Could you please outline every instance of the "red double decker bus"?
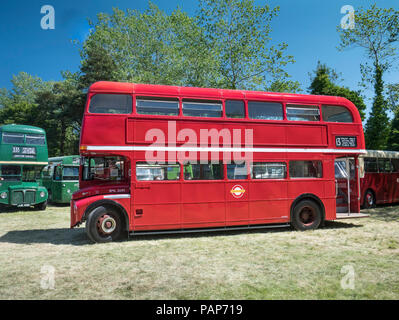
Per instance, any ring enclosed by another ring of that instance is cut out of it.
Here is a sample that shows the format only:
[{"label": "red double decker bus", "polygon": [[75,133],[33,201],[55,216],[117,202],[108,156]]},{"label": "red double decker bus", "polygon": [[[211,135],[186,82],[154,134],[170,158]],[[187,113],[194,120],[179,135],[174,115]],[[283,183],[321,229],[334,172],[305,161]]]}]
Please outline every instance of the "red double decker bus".
[{"label": "red double decker bus", "polygon": [[364,208],[369,208],[373,207],[377,204],[385,204],[399,202],[399,152],[391,151],[371,150],[367,150],[366,153],[359,158],[360,164],[360,177],[361,197],[361,202]]},{"label": "red double decker bus", "polygon": [[348,205],[345,214],[360,212],[359,176],[356,169],[352,188],[341,187],[336,175],[338,159],[353,158],[356,166],[365,146],[362,125],[357,108],[347,99],[336,97],[153,85],[106,82],[97,82],[90,87],[83,119],[80,141],[81,164],[80,169],[80,190],[74,193],[71,202],[71,228],[85,222],[88,237],[96,242],[112,241],[124,235],[157,232],[179,232],[262,227],[292,226],[300,230],[315,229],[328,220],[334,220],[341,216],[337,212],[338,195],[344,193]]}]

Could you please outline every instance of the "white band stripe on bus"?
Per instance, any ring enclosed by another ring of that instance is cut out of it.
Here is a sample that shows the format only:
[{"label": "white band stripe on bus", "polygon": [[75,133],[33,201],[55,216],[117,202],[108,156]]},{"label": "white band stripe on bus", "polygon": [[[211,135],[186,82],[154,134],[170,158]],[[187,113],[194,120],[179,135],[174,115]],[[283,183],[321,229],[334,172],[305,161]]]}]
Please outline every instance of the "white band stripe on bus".
[{"label": "white band stripe on bus", "polygon": [[106,199],[115,199],[130,198],[130,194],[116,194],[114,195],[104,195],[103,198]]},{"label": "white band stripe on bus", "polygon": [[27,164],[44,165],[48,165],[48,162],[44,162],[28,161],[0,161],[0,164]]},{"label": "white band stripe on bus", "polygon": [[173,151],[196,152],[249,152],[256,153],[254,152],[273,153],[283,152],[294,153],[362,153],[366,153],[366,149],[339,149],[307,148],[245,148],[223,147],[168,147],[142,146],[87,146],[87,151]]}]

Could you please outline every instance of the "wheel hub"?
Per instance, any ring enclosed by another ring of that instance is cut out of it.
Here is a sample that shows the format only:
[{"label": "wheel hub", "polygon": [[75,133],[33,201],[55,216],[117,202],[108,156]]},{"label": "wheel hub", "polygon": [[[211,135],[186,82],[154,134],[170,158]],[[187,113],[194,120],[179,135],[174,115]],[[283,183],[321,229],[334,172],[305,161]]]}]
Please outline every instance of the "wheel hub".
[{"label": "wheel hub", "polygon": [[308,207],[304,207],[301,211],[299,216],[301,223],[305,225],[305,226],[309,226],[310,225],[315,221],[316,215],[313,208]]},{"label": "wheel hub", "polygon": [[97,223],[97,227],[98,231],[102,234],[107,235],[111,234],[116,228],[116,222],[114,218],[106,214],[105,214],[98,219]]},{"label": "wheel hub", "polygon": [[369,205],[373,205],[373,198],[371,194],[367,194],[367,201]]}]

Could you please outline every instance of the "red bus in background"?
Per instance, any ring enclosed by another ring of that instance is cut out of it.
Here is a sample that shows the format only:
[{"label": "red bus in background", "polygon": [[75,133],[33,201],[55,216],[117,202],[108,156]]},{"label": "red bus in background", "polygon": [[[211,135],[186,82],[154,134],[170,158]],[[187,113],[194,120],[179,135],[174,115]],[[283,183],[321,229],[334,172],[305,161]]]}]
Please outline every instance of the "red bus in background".
[{"label": "red bus in background", "polygon": [[364,208],[369,208],[373,207],[377,204],[383,204],[399,202],[399,152],[387,151],[367,150],[366,154],[362,155],[359,159],[360,165],[360,174],[361,202]]},{"label": "red bus in background", "polygon": [[359,177],[356,170],[354,176],[354,188],[341,187],[336,177],[337,160],[351,158],[358,166],[358,158],[365,150],[362,124],[357,108],[347,99],[337,97],[169,86],[106,82],[97,82],[90,87],[83,119],[80,141],[81,166],[80,171],[80,190],[74,193],[71,202],[71,228],[85,222],[88,237],[95,242],[111,241],[124,235],[154,232],[178,232],[284,226],[292,225],[299,230],[316,229],[325,221],[339,218],[337,211],[338,194],[346,193],[348,208],[345,214],[358,213],[360,209]]}]

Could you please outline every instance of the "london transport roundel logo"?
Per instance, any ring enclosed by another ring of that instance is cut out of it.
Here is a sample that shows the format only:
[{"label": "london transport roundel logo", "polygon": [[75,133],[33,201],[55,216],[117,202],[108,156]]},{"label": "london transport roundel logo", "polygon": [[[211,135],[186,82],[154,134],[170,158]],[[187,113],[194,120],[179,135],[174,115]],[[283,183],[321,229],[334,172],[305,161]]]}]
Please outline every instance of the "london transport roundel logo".
[{"label": "london transport roundel logo", "polygon": [[245,189],[240,185],[236,185],[235,186],[234,185],[230,191],[230,192],[233,196],[233,197],[237,198],[241,198],[244,194],[245,193]]}]

